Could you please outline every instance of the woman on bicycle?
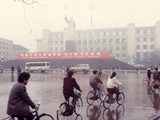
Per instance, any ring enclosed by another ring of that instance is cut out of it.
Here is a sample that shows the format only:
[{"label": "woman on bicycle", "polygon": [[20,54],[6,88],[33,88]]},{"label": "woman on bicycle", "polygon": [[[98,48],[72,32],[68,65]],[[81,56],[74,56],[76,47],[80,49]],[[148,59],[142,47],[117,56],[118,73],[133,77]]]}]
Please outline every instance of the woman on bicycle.
[{"label": "woman on bicycle", "polygon": [[[72,103],[74,103],[74,102],[77,97],[77,96],[74,92],[74,88],[80,91],[81,93],[82,91],[77,82],[76,83],[76,79],[72,77],[74,72],[71,70],[70,69],[67,73],[67,75],[63,80],[63,93],[64,97],[68,104],[69,104],[69,98],[72,97],[73,97]],[[66,112],[68,112],[67,110]]]},{"label": "woman on bicycle", "polygon": [[8,102],[7,113],[9,115],[10,115],[14,116],[18,118],[18,120],[33,120],[34,116],[33,115],[30,111],[30,108],[28,107],[31,107],[35,109],[38,109],[31,99],[30,98],[26,90],[26,87],[25,87],[28,83],[29,77],[30,79],[30,74],[25,72],[21,73],[18,77],[18,82],[16,83],[15,84],[12,88],[10,94]]},{"label": "woman on bicycle", "polygon": [[117,96],[118,99],[119,92],[119,88],[117,87],[122,85],[122,83],[117,80],[116,76],[116,72],[112,72],[111,76],[108,77],[107,86],[107,91],[111,94],[113,95],[115,93]]}]

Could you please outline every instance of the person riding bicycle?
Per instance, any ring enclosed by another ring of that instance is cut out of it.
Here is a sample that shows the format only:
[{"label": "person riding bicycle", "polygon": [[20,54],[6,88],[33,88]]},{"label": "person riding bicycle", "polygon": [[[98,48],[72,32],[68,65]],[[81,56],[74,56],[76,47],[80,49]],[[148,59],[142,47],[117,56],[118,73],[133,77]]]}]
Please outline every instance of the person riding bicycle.
[{"label": "person riding bicycle", "polygon": [[30,98],[26,90],[26,87],[25,87],[28,83],[29,77],[30,79],[30,74],[25,72],[21,73],[18,77],[18,81],[19,82],[15,83],[10,92],[9,99],[8,98],[7,113],[9,115],[14,116],[18,118],[18,120],[33,120],[34,116],[33,115],[30,111],[30,107],[32,107],[32,108],[37,110],[38,109],[37,107]]},{"label": "person riding bicycle", "polygon": [[90,78],[89,85],[90,83],[90,85],[93,89],[95,91],[95,95],[93,99],[98,99],[98,91],[101,91],[100,85],[103,84],[101,80],[98,76],[97,74],[97,70],[93,70],[93,74]]},{"label": "person riding bicycle", "polygon": [[154,85],[153,87],[156,89],[159,88],[160,84],[160,66],[159,68],[155,68],[155,72],[153,73]]},{"label": "person riding bicycle", "polygon": [[149,88],[151,77],[152,71],[151,73],[151,68],[148,68],[147,71],[148,82],[147,80],[148,83],[147,84]]},{"label": "person riding bicycle", "polygon": [[[74,92],[74,88],[80,91],[81,93],[82,91],[80,87],[76,81],[76,79],[72,77],[74,73],[72,70],[70,70],[67,72],[67,76],[65,78],[64,76],[63,83],[63,93],[64,97],[68,104],[69,104],[69,98],[72,97],[73,98],[72,103],[73,105],[76,100],[77,96]],[[70,111],[66,110],[65,113],[65,114],[69,114]]]},{"label": "person riding bicycle", "polygon": [[102,73],[102,70],[99,66],[97,70],[98,74],[98,77],[101,77]]},{"label": "person riding bicycle", "polygon": [[117,87],[122,85],[122,83],[117,80],[116,76],[116,72],[112,72],[111,76],[108,77],[107,86],[107,90],[112,96],[115,92],[117,98],[118,98],[119,92],[119,87]]}]

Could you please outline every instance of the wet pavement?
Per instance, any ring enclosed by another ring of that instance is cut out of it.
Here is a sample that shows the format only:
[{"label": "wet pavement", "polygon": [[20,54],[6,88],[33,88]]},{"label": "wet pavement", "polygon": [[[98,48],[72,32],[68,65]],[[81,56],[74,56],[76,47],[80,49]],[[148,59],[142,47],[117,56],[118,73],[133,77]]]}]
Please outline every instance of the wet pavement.
[{"label": "wet pavement", "polygon": [[[122,73],[117,75],[117,79],[118,78],[121,83],[122,81],[123,87],[120,89],[124,92],[125,96],[125,101],[123,105],[118,106],[118,104],[116,103],[112,104],[109,109],[105,109],[101,103],[99,99],[95,102],[94,102],[93,106],[89,106],[86,101],[86,97],[88,93],[91,89],[89,85],[89,78],[91,75],[91,73],[88,74],[78,73],[74,75],[74,76],[81,87],[82,91],[83,90],[82,94],[83,104],[83,110],[81,114],[81,116],[77,116],[74,114],[67,119],[70,120],[124,120],[153,120],[154,117],[160,115],[159,108],[160,110],[160,103],[159,105],[160,100],[158,96],[156,101],[151,101],[150,97],[147,93],[146,85],[142,85],[142,80],[145,76],[146,75],[142,73],[140,74],[133,73],[123,74]],[[51,114],[54,118],[56,120],[56,110],[57,110],[60,103],[64,101],[64,98],[62,92],[62,84],[63,78],[66,74],[62,72],[56,72],[50,71],[52,72],[44,73],[31,73],[31,77],[27,86],[27,90],[32,100],[40,102],[41,106],[40,107],[39,113],[43,113],[43,112]],[[10,90],[13,85],[17,80],[17,76],[15,72],[12,76],[10,72],[4,71],[4,73],[0,73],[0,120],[3,118],[7,117],[6,110],[7,103],[8,97]],[[106,73],[102,75],[102,80],[105,86],[106,86],[107,77],[110,74]]]}]

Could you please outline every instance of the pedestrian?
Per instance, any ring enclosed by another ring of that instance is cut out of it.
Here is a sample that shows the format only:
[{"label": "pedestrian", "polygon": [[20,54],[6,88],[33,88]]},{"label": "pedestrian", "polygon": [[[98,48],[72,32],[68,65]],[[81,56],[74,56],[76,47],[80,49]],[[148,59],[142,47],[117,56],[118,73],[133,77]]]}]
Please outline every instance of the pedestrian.
[{"label": "pedestrian", "polygon": [[13,65],[11,67],[11,73],[13,74],[15,69]]},{"label": "pedestrian", "polygon": [[28,94],[26,88],[27,83],[28,85],[28,81],[30,77],[30,74],[25,72],[21,73],[18,77],[18,82],[14,84],[14,85],[11,90],[10,93],[8,101],[7,112],[8,115],[12,115],[18,118],[18,120],[33,120],[34,116],[31,112],[30,109],[31,106],[34,109],[38,109],[31,99],[30,98]]}]

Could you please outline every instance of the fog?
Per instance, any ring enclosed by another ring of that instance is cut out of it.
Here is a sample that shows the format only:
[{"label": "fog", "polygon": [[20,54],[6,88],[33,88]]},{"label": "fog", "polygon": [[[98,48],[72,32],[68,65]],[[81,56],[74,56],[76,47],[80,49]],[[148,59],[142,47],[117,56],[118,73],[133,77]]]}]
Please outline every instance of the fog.
[{"label": "fog", "polygon": [[[52,31],[62,31],[67,25],[64,19],[66,15],[69,19],[72,17],[76,23],[76,29],[82,29],[91,28],[90,21],[92,15],[93,28],[103,28],[122,27],[126,27],[130,23],[135,23],[135,27],[142,26],[153,26],[156,21],[160,20],[160,15],[159,13],[160,9],[159,4],[160,6],[160,1],[158,0],[100,0],[35,0],[34,4],[28,5],[22,2],[22,0],[1,0],[0,3],[0,38],[3,38],[11,40],[16,44],[22,45],[32,50],[30,51],[32,52],[36,51],[36,39],[42,38],[42,30],[46,28]],[[32,0],[23,0],[28,2]]]}]

